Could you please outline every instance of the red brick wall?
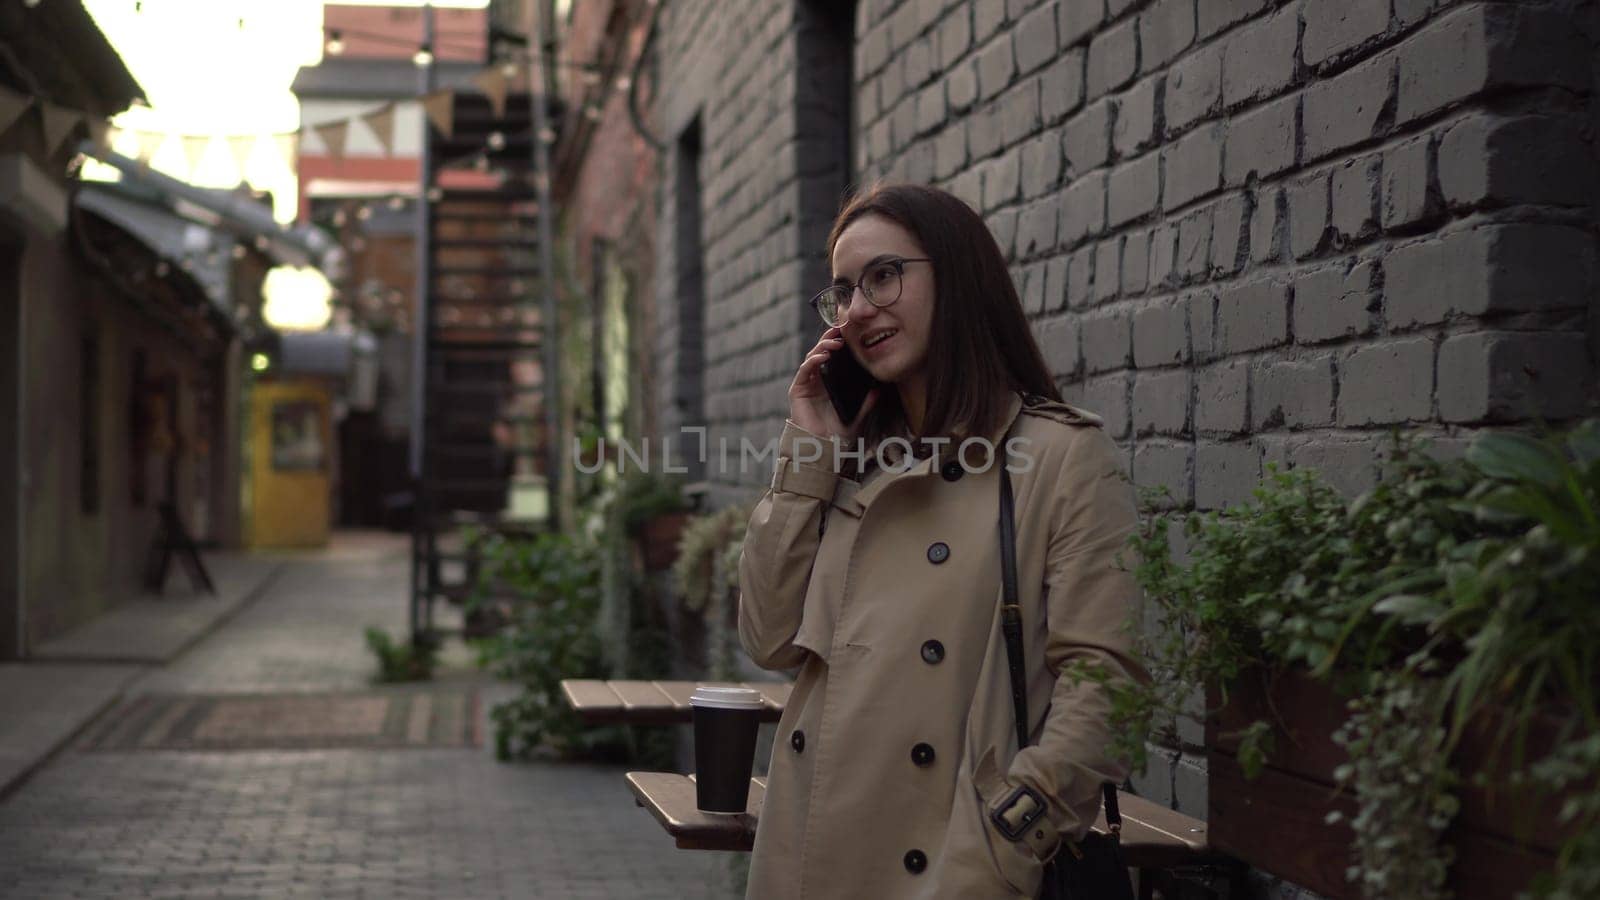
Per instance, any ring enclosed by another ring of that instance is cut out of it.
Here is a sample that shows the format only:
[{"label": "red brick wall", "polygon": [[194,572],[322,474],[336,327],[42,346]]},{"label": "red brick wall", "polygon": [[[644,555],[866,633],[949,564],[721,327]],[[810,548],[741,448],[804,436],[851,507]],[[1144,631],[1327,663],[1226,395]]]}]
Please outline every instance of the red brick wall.
[{"label": "red brick wall", "polygon": [[[343,56],[359,58],[410,58],[421,41],[423,32],[421,7],[330,5],[324,7],[324,29],[340,30],[344,46]],[[435,57],[442,60],[483,61],[486,55],[487,25],[486,9],[435,8]]]}]

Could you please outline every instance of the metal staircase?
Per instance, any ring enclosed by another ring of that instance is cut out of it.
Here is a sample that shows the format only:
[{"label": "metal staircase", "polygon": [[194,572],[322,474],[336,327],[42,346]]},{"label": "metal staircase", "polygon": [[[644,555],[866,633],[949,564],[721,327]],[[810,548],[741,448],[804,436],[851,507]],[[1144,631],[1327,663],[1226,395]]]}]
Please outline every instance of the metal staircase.
[{"label": "metal staircase", "polygon": [[539,235],[551,233],[534,186],[535,129],[529,96],[512,94],[498,117],[482,95],[456,95],[453,134],[447,137],[431,127],[424,159],[434,185],[442,169],[467,167],[498,175],[498,187],[433,189],[423,205],[424,299],[413,363],[421,378],[420,441],[412,558],[411,623],[413,641],[436,634],[434,607],[439,599],[462,603],[470,593],[476,573],[476,553],[461,537],[463,526],[524,533],[547,527],[547,517],[530,516],[530,503],[547,486],[544,334]]}]

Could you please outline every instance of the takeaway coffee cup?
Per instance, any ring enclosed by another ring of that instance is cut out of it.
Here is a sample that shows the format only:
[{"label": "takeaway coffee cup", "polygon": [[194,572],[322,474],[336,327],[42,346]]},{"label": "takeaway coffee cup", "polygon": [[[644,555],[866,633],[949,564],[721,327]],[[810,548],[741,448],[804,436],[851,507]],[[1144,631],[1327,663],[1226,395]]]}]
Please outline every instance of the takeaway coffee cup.
[{"label": "takeaway coffee cup", "polygon": [[703,812],[720,813],[745,813],[759,721],[763,707],[760,693],[754,689],[701,686],[690,696],[693,713],[697,808]]}]

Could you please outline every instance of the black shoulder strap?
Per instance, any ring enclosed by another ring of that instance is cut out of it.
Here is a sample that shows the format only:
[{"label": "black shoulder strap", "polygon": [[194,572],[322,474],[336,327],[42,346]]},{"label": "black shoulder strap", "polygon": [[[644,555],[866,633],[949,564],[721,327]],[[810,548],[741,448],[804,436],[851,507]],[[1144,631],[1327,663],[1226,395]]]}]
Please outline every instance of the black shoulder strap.
[{"label": "black shoulder strap", "polygon": [[[1021,615],[1019,600],[1016,558],[1014,500],[1008,470],[1002,464],[1000,473],[999,522],[1002,564],[1003,598],[1001,610],[1001,625],[1007,651],[1019,749],[1029,744],[1029,733]],[[1114,836],[1120,836],[1121,820],[1115,785],[1107,782],[1102,785],[1102,801],[1109,829]]]},{"label": "black shoulder strap", "polygon": [[1003,600],[1001,611],[1001,625],[1007,651],[1019,749],[1028,744],[1029,732],[1021,616],[1019,604],[1016,559],[1014,504],[1011,483],[1006,467],[1002,465],[1000,471],[999,526],[1002,562]]}]

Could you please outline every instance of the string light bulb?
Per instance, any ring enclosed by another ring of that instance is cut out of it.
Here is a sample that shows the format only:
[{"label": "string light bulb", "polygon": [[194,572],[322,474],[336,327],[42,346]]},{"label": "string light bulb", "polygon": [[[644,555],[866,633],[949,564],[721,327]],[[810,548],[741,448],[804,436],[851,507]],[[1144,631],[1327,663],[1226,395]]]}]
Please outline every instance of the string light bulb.
[{"label": "string light bulb", "polygon": [[434,59],[432,45],[424,41],[417,50],[413,57],[414,64],[419,67],[425,67],[431,65]]},{"label": "string light bulb", "polygon": [[500,131],[491,131],[487,138],[488,147],[492,150],[497,151],[503,150],[506,145],[506,139],[504,134]]},{"label": "string light bulb", "polygon": [[330,55],[338,56],[344,52],[345,46],[341,30],[337,29],[333,29],[329,31],[329,36],[326,45],[326,52]]}]

